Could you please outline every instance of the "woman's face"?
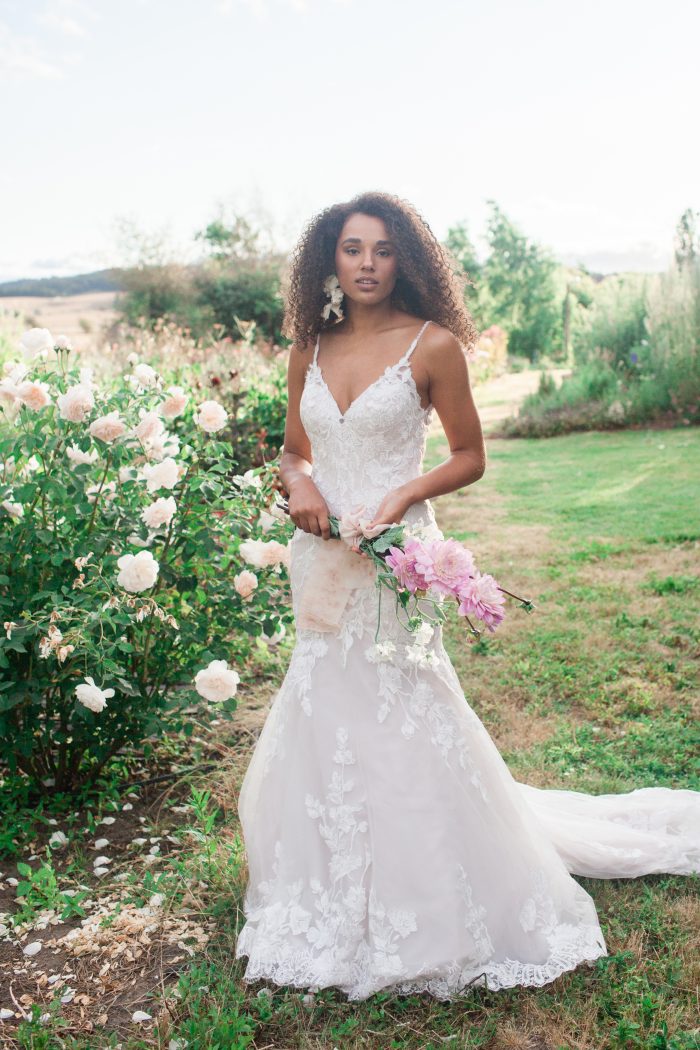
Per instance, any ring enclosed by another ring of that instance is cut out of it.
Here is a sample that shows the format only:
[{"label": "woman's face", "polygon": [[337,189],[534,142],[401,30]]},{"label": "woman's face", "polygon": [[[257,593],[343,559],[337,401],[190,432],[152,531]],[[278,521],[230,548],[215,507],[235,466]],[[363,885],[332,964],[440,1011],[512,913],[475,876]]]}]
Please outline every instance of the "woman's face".
[{"label": "woman's face", "polygon": [[342,229],[337,242],[335,255],[336,273],[341,287],[346,296],[359,303],[365,302],[375,304],[386,298],[393,290],[396,282],[397,268],[396,246],[392,242],[382,219],[358,212],[349,216]]}]

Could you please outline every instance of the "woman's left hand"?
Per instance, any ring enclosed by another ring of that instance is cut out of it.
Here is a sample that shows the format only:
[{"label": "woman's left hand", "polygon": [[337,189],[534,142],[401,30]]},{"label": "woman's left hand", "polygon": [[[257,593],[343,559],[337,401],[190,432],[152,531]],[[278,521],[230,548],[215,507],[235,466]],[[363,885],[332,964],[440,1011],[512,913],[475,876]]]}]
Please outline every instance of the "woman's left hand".
[{"label": "woman's left hand", "polygon": [[371,520],[370,525],[400,523],[409,507],[411,506],[413,501],[407,497],[405,493],[400,489],[391,490],[383,500]]}]

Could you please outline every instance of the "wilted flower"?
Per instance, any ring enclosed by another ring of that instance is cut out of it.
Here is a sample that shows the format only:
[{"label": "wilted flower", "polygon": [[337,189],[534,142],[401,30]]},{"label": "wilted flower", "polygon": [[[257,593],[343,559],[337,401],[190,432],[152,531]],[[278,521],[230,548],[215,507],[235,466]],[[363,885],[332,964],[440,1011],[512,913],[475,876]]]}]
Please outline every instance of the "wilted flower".
[{"label": "wilted flower", "polygon": [[127,554],[123,555],[118,559],[117,564],[120,570],[117,579],[118,584],[126,590],[133,593],[144,591],[154,585],[158,576],[159,564],[154,558],[151,552],[146,550],[140,550],[137,555]]},{"label": "wilted flower", "polygon": [[203,697],[211,702],[222,702],[234,696],[241,678],[235,670],[229,669],[226,660],[212,660],[208,666],[197,673],[194,680],[196,691]]}]

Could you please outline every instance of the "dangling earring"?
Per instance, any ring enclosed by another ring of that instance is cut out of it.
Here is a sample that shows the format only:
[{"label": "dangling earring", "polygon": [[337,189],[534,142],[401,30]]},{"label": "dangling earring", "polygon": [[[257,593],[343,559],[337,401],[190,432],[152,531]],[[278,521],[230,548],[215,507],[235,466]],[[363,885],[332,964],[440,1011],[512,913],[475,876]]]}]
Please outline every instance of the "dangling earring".
[{"label": "dangling earring", "polygon": [[344,293],[340,285],[336,274],[332,273],[325,279],[323,287],[326,295],[331,300],[323,308],[321,315],[325,320],[329,319],[331,311],[335,313],[338,321],[343,320],[344,314],[341,305]]}]

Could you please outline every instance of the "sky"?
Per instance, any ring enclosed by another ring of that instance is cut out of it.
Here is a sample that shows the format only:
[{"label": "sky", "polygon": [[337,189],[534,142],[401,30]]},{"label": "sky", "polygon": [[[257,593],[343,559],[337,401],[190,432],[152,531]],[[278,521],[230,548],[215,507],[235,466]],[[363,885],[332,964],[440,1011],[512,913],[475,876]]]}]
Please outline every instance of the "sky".
[{"label": "sky", "polygon": [[120,230],[125,225],[164,239],[176,257],[192,257],[193,237],[219,210],[246,214],[266,227],[276,248],[288,252],[313,214],[365,190],[384,190],[412,202],[440,240],[455,223],[465,223],[482,259],[490,200],[494,200],[523,233],[567,264],[582,262],[597,271],[662,269],[671,261],[675,225],[685,208],[700,209],[700,145],[696,114],[700,97],[700,5],[694,0],[586,0],[250,0],[0,0],[0,280],[83,272],[128,262]]}]

